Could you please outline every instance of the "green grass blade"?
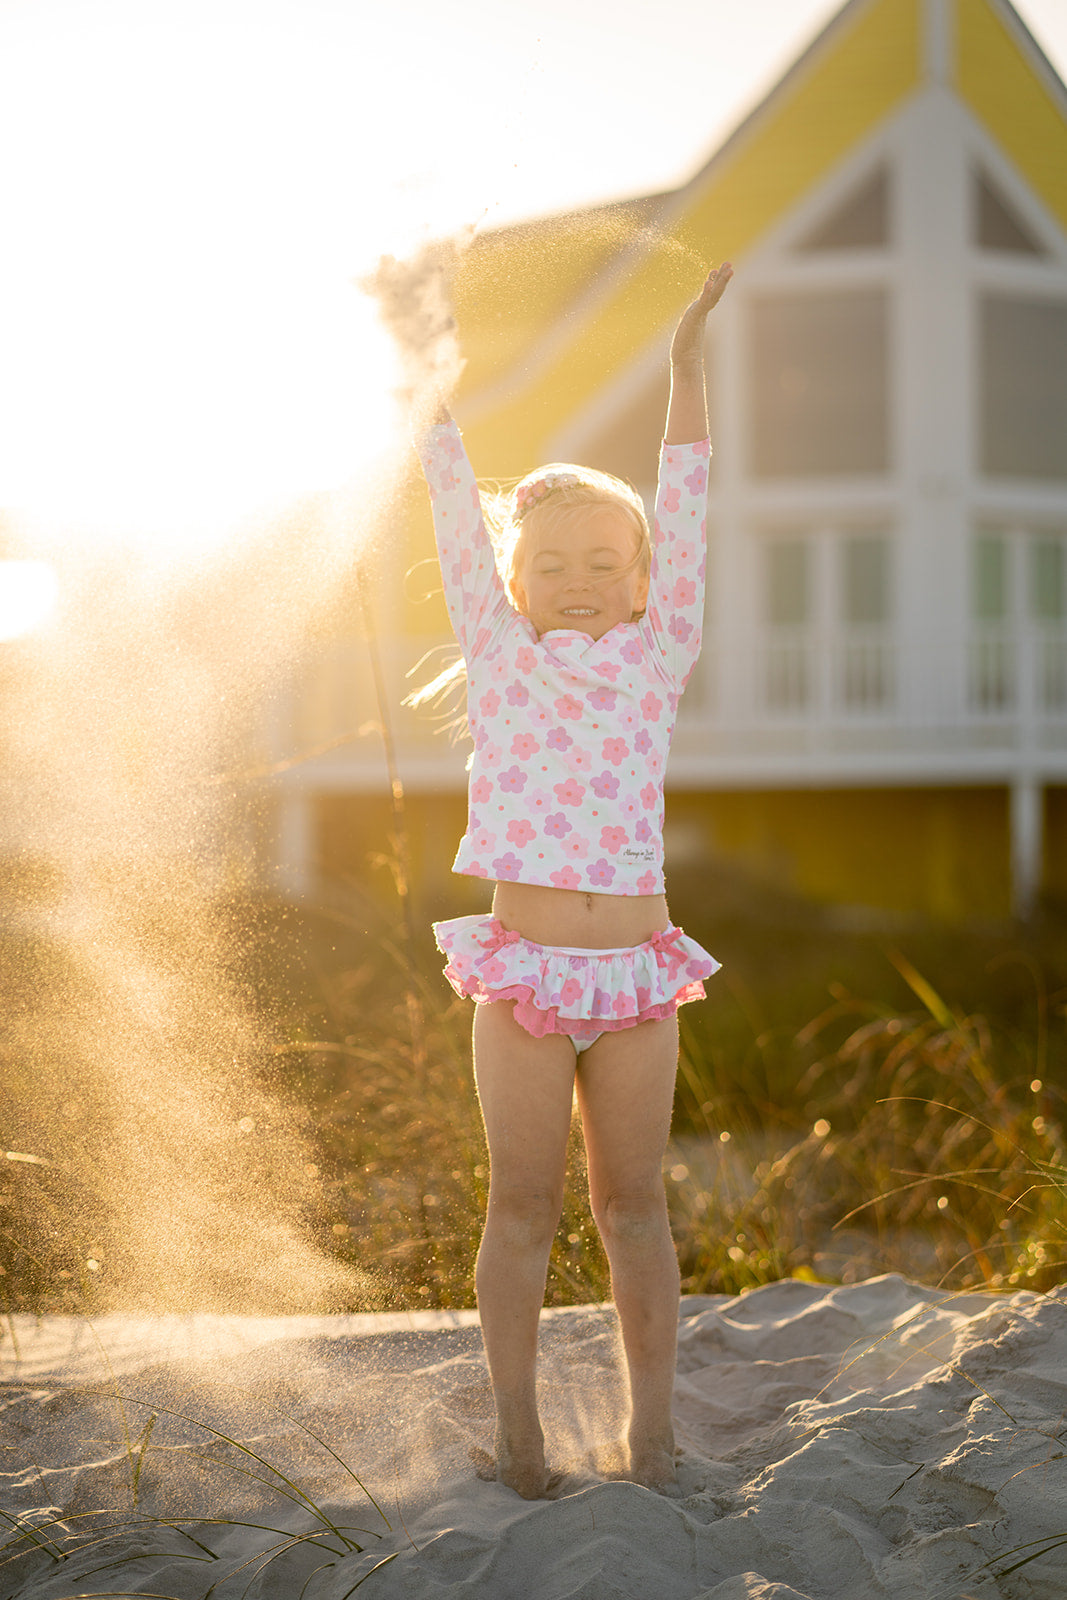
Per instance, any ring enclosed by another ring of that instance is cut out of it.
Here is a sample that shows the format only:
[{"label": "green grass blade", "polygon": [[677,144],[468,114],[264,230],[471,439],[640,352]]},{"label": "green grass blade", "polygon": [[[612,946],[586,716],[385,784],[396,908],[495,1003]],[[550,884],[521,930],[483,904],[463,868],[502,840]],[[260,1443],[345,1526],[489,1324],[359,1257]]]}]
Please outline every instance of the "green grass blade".
[{"label": "green grass blade", "polygon": [[[1026,1542],[1012,1548],[993,1558],[978,1570],[983,1571],[990,1569],[997,1563],[1024,1550],[1032,1552],[1021,1560],[1008,1567],[999,1567],[994,1576],[998,1578],[1007,1576],[1056,1549],[1067,1546],[1067,1533],[1058,1535],[1048,1535],[1041,1539]],[[1039,1544],[1043,1548],[1035,1549]]]},{"label": "green grass blade", "polygon": [[182,1597],[150,1591],[94,1591],[54,1597],[54,1600],[182,1600]]},{"label": "green grass blade", "polygon": [[145,1550],[130,1555],[118,1556],[111,1560],[103,1562],[96,1567],[80,1573],[78,1581],[84,1581],[101,1572],[141,1560],[163,1560],[170,1561],[187,1560],[201,1563],[205,1563],[212,1558],[185,1553]]},{"label": "green grass blade", "polygon": [[[392,1532],[391,1525],[383,1510],[371,1492],[351,1467],[329,1443],[303,1422],[270,1402],[264,1401],[253,1394],[252,1397],[269,1410],[305,1433],[333,1458],[342,1469],[359,1488],[382,1517],[387,1529]],[[239,1385],[230,1385],[238,1392],[248,1395],[253,1393]]]},{"label": "green grass blade", "polygon": [[[0,1507],[0,1516],[12,1526],[19,1538],[12,1542],[18,1542],[22,1539],[26,1539],[46,1552],[56,1561],[63,1559],[63,1553],[56,1548],[49,1548],[49,1543],[37,1537],[37,1528],[33,1526],[25,1526]],[[51,1526],[51,1520],[40,1526]],[[6,1541],[0,1551],[8,1547]]]},{"label": "green grass blade", "polygon": [[[242,1592],[241,1600],[245,1600],[252,1586],[271,1563],[296,1546],[305,1543],[313,1543],[324,1536],[317,1534],[307,1534],[303,1535],[295,1535],[283,1544],[266,1553]],[[251,1565],[259,1557],[254,1557],[226,1576],[233,1576],[245,1566]]]},{"label": "green grass blade", "polygon": [[915,995],[940,1025],[947,1028],[953,1027],[957,1020],[933,987],[899,951],[891,950],[886,953],[890,961]]},{"label": "green grass blade", "polygon": [[369,1578],[377,1571],[397,1558],[399,1552],[393,1552],[380,1561],[357,1581],[339,1600],[346,1600]]},{"label": "green grass blade", "polygon": [[301,1589],[298,1600],[303,1600],[312,1581],[321,1571],[328,1570],[336,1566],[336,1562],[327,1562],[312,1570]]},{"label": "green grass blade", "polygon": [[[151,1403],[133,1396],[124,1396],[126,1402],[174,1416],[204,1430],[257,1462],[269,1472],[278,1477],[291,1493],[278,1488],[267,1480],[261,1480],[287,1498],[294,1499],[316,1517],[340,1539],[342,1543],[346,1543],[340,1531],[322,1509],[296,1484],[281,1471],[247,1445],[211,1425],[174,1408]],[[114,1398],[105,1391],[83,1390],[88,1394],[95,1393],[99,1396]]]}]

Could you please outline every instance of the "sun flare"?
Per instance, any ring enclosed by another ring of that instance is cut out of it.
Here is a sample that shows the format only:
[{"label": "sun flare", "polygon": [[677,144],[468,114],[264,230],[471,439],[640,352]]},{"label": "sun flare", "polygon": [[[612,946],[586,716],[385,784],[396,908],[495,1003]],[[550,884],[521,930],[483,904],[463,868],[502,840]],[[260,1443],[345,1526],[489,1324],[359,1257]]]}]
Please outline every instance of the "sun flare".
[{"label": "sun flare", "polygon": [[382,252],[396,248],[401,210],[387,154],[371,158],[370,126],[353,121],[351,83],[314,35],[267,23],[258,30],[191,5],[184,18],[107,0],[90,18],[72,7],[60,32],[25,27],[0,66],[0,139],[20,152],[19,170],[0,179],[9,246],[0,265],[0,294],[19,313],[8,320],[0,388],[0,507],[93,537],[177,549],[220,542],[236,521],[299,495],[347,484],[397,434],[392,348],[355,281]]},{"label": "sun flare", "polygon": [[347,283],[310,291],[314,311],[301,299],[274,297],[270,315],[251,285],[245,298],[187,294],[180,317],[159,321],[148,306],[118,308],[101,293],[97,303],[111,313],[107,349],[94,336],[71,337],[65,351],[63,393],[50,398],[47,378],[37,369],[37,400],[4,428],[12,449],[1,492],[7,506],[30,511],[36,521],[92,531],[94,536],[151,540],[164,545],[195,545],[218,540],[237,519],[303,493],[339,487],[386,446],[397,423],[392,399],[393,355],[369,305]]},{"label": "sun flare", "polygon": [[58,597],[58,581],[54,569],[47,563],[36,560],[0,560],[0,642],[22,637],[33,632],[47,620],[54,610]]}]

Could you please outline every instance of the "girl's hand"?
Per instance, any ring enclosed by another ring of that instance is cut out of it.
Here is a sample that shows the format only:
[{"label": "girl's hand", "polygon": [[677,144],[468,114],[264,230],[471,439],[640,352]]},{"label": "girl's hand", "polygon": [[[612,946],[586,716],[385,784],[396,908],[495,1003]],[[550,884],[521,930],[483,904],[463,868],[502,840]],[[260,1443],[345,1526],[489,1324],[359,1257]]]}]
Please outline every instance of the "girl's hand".
[{"label": "girl's hand", "polygon": [[671,349],[671,382],[665,440],[669,444],[697,443],[707,437],[708,429],[703,360],[703,340],[707,316],[722,296],[732,276],[732,266],[724,263],[709,274],[698,296],[684,311],[673,338]]},{"label": "girl's hand", "polygon": [[697,298],[687,307],[680,320],[670,348],[672,366],[702,361],[704,328],[707,316],[721,298],[733,274],[732,264],[726,262],[710,272]]}]

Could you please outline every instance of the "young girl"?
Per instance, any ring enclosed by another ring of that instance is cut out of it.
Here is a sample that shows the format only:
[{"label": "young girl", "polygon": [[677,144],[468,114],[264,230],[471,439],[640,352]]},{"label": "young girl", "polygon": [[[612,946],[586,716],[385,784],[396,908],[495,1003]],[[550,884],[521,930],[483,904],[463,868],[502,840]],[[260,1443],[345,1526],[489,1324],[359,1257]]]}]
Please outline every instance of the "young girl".
[{"label": "young girl", "polygon": [[669,921],[662,872],[663,774],[679,696],[698,656],[702,610],[708,447],[702,347],[705,322],[732,275],[726,263],[711,275],[681,318],[671,347],[671,387],[653,538],[637,495],[617,478],[567,465],[541,469],[520,482],[511,500],[512,547],[501,577],[459,433],[443,410],[420,442],[451,620],[467,662],[469,722],[473,736],[469,821],[453,870],[496,881],[491,913],[435,925],[452,986],[474,1000],[474,1067],[492,1165],[488,1209],[476,1270],[477,1297],[496,1407],[495,1474],[526,1499],[543,1496],[549,1484],[535,1394],[537,1332],[550,1252],[561,1209],[572,1098],[576,1087],[587,1154],[591,1208],[607,1252],[630,1381],[629,1476],[660,1492],[678,1493],[671,1412],[680,1288],[661,1171],[670,1122],[678,1051],[677,1005],[704,996],[703,982],[719,965]]}]

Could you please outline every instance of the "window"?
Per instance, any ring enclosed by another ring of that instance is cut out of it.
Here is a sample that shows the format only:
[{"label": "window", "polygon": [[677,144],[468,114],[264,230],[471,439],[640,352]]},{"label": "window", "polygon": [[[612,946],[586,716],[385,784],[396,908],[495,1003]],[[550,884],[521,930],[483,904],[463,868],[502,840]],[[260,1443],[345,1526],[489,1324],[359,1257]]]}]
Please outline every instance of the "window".
[{"label": "window", "polygon": [[751,376],[750,455],[754,472],[761,477],[861,474],[884,471],[888,464],[888,352],[886,295],[879,289],[756,297],[750,305],[748,370]]},{"label": "window", "polygon": [[1012,567],[1010,546],[1003,532],[985,529],[975,537],[972,546],[971,577],[971,612],[977,626],[972,637],[969,658],[969,701],[973,709],[985,712],[1007,711],[1014,705],[1016,696],[1016,651],[1011,623],[1014,604],[1011,586]]},{"label": "window", "polygon": [[782,538],[769,541],[765,550],[764,591],[764,615],[768,626],[764,676],[764,698],[768,708],[778,711],[798,710],[807,705],[811,693],[810,640],[808,626],[811,619],[811,549],[804,538]]},{"label": "window", "polygon": [[1008,614],[1008,577],[1004,539],[1000,535],[985,533],[977,536],[974,542],[972,568],[972,614],[978,620],[984,622],[1001,622]]},{"label": "window", "polygon": [[980,429],[979,452],[982,471],[992,476],[1014,476],[1067,481],[1067,302],[988,295],[981,300],[979,327],[980,377]]},{"label": "window", "polygon": [[991,527],[978,531],[972,543],[971,586],[972,631],[969,664],[969,700],[973,710],[987,713],[1008,711],[1019,705],[1046,713],[1067,711],[1067,531]]},{"label": "window", "polygon": [[842,547],[842,602],[843,620],[849,625],[879,624],[887,621],[890,613],[889,582],[889,551],[887,539],[879,535],[850,535],[844,539]]},{"label": "window", "polygon": [[809,620],[809,549],[801,538],[773,541],[767,548],[767,619],[773,625],[803,624]]},{"label": "window", "polygon": [[889,243],[889,181],[886,169],[880,168],[869,177],[841,204],[811,230],[796,247],[803,252],[883,248]]},{"label": "window", "polygon": [[773,712],[816,710],[866,713],[885,709],[893,703],[895,676],[892,633],[893,603],[890,538],[880,531],[830,530],[770,538],[763,547],[762,595],[763,645],[761,682],[764,707]]},{"label": "window", "polygon": [[1067,565],[1067,537],[1061,535],[1035,535],[1029,543],[1030,615],[1036,625],[1034,675],[1035,698],[1040,709],[1047,712],[1067,710],[1067,585],[1064,578]]},{"label": "window", "polygon": [[885,626],[891,618],[890,567],[889,541],[884,535],[864,534],[843,535],[839,547],[841,644],[838,689],[842,703],[850,710],[872,710],[886,706],[893,697],[893,667],[889,639]]},{"label": "window", "polygon": [[[656,482],[660,444],[662,440],[669,388],[669,369],[665,351],[662,363],[651,374],[642,376],[636,386],[628,392],[617,391],[625,397],[586,432],[579,426],[578,438],[561,446],[565,459],[574,459],[638,485]],[[705,340],[706,392],[711,440],[717,437],[716,400],[716,334],[711,328]],[[713,452],[709,465],[709,482],[714,483],[718,460]]]},{"label": "window", "polygon": [[980,249],[995,251],[1005,251],[1022,254],[1039,255],[1044,253],[1026,225],[1021,220],[1015,210],[983,173],[975,173],[973,180],[972,196],[974,237]]},{"label": "window", "polygon": [[1063,537],[1034,537],[1030,545],[1030,613],[1034,619],[1044,622],[1062,622],[1065,615],[1065,549]]}]

